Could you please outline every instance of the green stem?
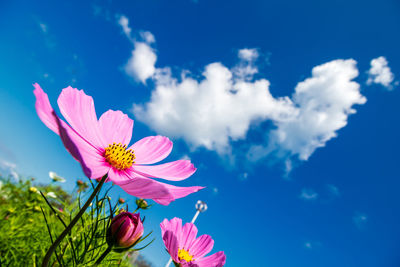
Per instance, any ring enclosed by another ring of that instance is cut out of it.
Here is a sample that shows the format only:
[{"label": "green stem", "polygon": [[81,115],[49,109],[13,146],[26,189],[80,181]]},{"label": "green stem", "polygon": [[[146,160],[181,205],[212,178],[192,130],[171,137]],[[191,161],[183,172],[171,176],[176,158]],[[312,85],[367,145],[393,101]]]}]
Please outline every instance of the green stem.
[{"label": "green stem", "polygon": [[113,246],[108,246],[108,247],[99,258],[96,262],[95,265],[97,265],[107,256],[110,251],[111,253],[112,247]]},{"label": "green stem", "polygon": [[70,223],[55,241],[49,249],[46,254],[43,261],[42,266],[42,267],[46,267],[49,266],[49,262],[51,257],[53,253],[61,242],[65,237],[70,232],[73,227],[78,221],[82,216],[96,195],[97,195],[108,176],[108,174],[105,174],[88,199],[77,215],[74,217]]}]

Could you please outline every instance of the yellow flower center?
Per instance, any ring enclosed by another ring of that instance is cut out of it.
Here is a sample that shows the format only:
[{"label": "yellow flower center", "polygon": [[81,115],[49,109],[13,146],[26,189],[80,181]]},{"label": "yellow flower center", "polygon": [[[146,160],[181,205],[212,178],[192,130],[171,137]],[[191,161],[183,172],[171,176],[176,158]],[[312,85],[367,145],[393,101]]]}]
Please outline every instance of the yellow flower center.
[{"label": "yellow flower center", "polygon": [[178,258],[181,260],[186,260],[184,261],[189,262],[193,261],[193,256],[189,254],[189,252],[184,249],[179,249],[178,252]]},{"label": "yellow flower center", "polygon": [[104,156],[107,162],[115,168],[119,170],[123,170],[131,167],[134,162],[135,157],[134,152],[132,149],[126,149],[128,145],[122,145],[121,143],[115,144],[117,143],[112,143],[114,144],[110,144],[107,148],[105,148]]}]

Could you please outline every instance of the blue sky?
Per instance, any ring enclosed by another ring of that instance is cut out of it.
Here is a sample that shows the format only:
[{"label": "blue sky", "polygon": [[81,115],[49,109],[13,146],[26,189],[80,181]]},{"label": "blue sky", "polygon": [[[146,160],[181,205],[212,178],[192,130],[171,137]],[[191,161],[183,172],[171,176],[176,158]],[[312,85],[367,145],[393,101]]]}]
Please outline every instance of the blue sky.
[{"label": "blue sky", "polygon": [[[391,267],[400,265],[400,204],[398,162],[400,124],[399,111],[400,36],[400,2],[393,0],[371,1],[224,1],[199,0],[147,1],[126,1],[16,1],[0,3],[0,124],[0,156],[2,173],[16,171],[25,177],[34,176],[40,181],[48,182],[48,171],[54,171],[67,179],[66,189],[72,190],[76,179],[84,177],[80,167],[64,149],[59,138],[42,124],[35,113],[32,83],[38,82],[47,93],[54,106],[61,90],[69,85],[82,89],[94,98],[98,115],[109,109],[120,109],[135,120],[133,142],[147,135],[163,134],[174,140],[174,149],[167,161],[188,157],[199,169],[193,176],[178,185],[204,185],[207,189],[166,206],[157,206],[146,212],[146,227],[155,231],[156,242],[143,253],[156,266],[163,266],[168,259],[160,237],[158,224],[165,218],[179,217],[189,222],[194,214],[194,205],[198,199],[206,201],[210,209],[197,220],[199,232],[212,235],[215,241],[214,252],[224,250],[227,256],[227,266],[340,266]],[[135,201],[119,189],[114,189],[113,196]]]}]

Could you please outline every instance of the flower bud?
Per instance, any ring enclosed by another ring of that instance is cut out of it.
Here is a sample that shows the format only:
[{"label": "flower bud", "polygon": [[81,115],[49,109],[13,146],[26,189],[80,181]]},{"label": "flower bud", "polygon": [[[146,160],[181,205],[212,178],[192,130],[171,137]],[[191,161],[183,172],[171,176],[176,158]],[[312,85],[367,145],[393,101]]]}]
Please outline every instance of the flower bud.
[{"label": "flower bud", "polygon": [[126,201],[122,198],[119,198],[118,202],[121,204],[124,204],[125,202]]},{"label": "flower bud", "polygon": [[139,210],[140,209],[146,210],[145,209],[149,208],[147,201],[143,199],[136,199],[136,204]]},{"label": "flower bud", "polygon": [[76,185],[77,183],[78,188],[78,192],[80,192],[84,191],[88,188],[88,184],[87,183],[82,181],[83,180],[77,180]]},{"label": "flower bud", "polygon": [[143,235],[144,229],[139,213],[134,214],[129,212],[121,212],[116,216],[112,219],[111,224],[108,230],[107,235],[107,241],[109,245],[117,249],[125,248],[129,248],[135,244],[141,237]]}]

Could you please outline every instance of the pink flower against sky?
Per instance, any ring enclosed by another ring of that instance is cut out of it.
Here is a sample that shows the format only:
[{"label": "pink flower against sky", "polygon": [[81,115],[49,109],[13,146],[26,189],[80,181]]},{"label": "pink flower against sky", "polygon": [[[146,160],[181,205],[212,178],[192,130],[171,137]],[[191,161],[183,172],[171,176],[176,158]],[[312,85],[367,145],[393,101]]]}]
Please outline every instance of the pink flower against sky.
[{"label": "pink flower against sky", "polygon": [[204,256],[212,250],[214,242],[210,235],[202,235],[196,238],[198,231],[196,226],[191,223],[186,223],[182,228],[182,220],[179,218],[174,218],[169,221],[166,218],[160,225],[162,233],[162,237],[165,245],[172,259],[177,266],[186,267],[223,267],[226,261],[226,257],[223,251],[218,252],[209,256]]},{"label": "pink flower against sky", "polygon": [[90,179],[98,179],[108,173],[108,181],[112,181],[129,194],[142,198],[152,199],[161,205],[167,205],[175,199],[184,197],[203,188],[199,186],[185,187],[179,187],[159,182],[148,177],[160,178],[172,181],[181,181],[192,175],[197,170],[189,160],[179,160],[158,165],[147,165],[156,163],[164,159],[170,154],[173,144],[167,137],[159,136],[152,136],[146,137],[129,146],[132,137],[133,121],[125,114],[120,111],[108,110],[97,120],[93,99],[80,90],[70,87],[63,89],[58,99],[59,110],[68,123],[65,122],[58,117],[50,104],[48,97],[36,82],[34,93],[36,97],[36,109],[39,117],[46,126],[60,136],[66,148],[76,160],[81,163],[84,172]]}]

